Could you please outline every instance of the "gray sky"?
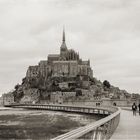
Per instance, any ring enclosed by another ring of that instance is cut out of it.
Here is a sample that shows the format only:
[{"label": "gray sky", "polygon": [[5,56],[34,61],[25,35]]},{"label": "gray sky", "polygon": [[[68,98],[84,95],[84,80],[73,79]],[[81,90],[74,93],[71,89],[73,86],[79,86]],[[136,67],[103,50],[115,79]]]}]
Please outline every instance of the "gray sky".
[{"label": "gray sky", "polygon": [[79,52],[81,57],[85,59],[90,59],[94,74],[94,76],[102,81],[106,79],[112,84],[130,92],[140,92],[140,41],[140,0],[68,0],[0,0],[0,72],[0,94],[8,91],[14,88],[14,85],[21,82],[22,78],[25,77],[26,71],[29,65],[36,65],[41,60],[47,59],[47,55],[50,53],[58,53],[61,44],[62,36],[62,31],[63,25],[65,25],[66,31],[66,41],[68,48],[72,48]]}]

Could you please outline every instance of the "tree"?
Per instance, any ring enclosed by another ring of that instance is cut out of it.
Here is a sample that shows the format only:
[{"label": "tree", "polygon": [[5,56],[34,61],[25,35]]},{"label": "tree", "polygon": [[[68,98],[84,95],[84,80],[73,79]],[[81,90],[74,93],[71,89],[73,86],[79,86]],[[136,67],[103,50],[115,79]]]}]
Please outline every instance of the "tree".
[{"label": "tree", "polygon": [[17,85],[16,84],[14,88],[16,89],[14,90],[19,90],[17,89],[21,86],[18,84]]},{"label": "tree", "polygon": [[103,83],[104,87],[109,88],[110,88],[110,84],[106,79]]},{"label": "tree", "polygon": [[22,86],[26,81],[26,77],[22,79]]},{"label": "tree", "polygon": [[76,90],[76,97],[81,96],[82,96],[82,91],[80,90]]},{"label": "tree", "polygon": [[33,78],[29,79],[29,84],[31,88],[38,88],[39,86],[39,79],[37,78]]}]

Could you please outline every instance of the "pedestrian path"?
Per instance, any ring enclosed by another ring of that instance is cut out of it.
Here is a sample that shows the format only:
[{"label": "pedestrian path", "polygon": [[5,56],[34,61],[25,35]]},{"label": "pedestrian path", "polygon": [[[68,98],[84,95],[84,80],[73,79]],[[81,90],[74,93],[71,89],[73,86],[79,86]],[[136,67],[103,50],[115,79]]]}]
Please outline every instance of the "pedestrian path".
[{"label": "pedestrian path", "polygon": [[136,116],[133,116],[132,111],[124,110],[121,111],[120,122],[116,130],[110,140],[140,140],[140,117],[138,113],[137,114]]}]

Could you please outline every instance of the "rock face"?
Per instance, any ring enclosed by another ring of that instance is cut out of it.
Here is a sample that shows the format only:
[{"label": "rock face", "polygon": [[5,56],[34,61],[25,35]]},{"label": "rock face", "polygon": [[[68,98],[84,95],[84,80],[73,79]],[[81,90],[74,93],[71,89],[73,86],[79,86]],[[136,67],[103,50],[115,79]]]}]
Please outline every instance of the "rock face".
[{"label": "rock face", "polygon": [[103,83],[99,81],[95,78],[93,78],[93,72],[90,66],[90,60],[84,61],[80,58],[78,53],[75,51],[67,48],[65,41],[65,33],[63,30],[63,35],[62,44],[60,48],[60,54],[52,54],[48,55],[48,59],[40,61],[38,65],[34,66],[29,66],[29,67],[26,73],[26,77],[22,79],[22,83],[20,86],[19,84],[15,86],[15,90],[13,93],[16,102],[27,103],[37,103],[43,100],[51,101],[53,99],[58,101],[60,99],[64,101],[69,99],[69,98],[73,100],[94,99],[98,100],[105,97],[114,98],[125,98],[129,94],[125,91],[119,90],[119,88],[114,87],[110,85],[109,81],[104,81]]},{"label": "rock face", "polygon": [[37,103],[39,100],[40,94],[38,89],[34,88],[29,88],[31,89],[24,90],[24,94],[23,99],[22,97],[20,102],[23,103]]}]

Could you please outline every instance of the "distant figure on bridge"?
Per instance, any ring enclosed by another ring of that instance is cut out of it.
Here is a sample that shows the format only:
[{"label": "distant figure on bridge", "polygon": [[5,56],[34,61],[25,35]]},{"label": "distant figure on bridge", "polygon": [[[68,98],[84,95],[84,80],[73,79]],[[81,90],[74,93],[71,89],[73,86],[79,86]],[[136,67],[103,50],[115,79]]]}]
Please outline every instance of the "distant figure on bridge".
[{"label": "distant figure on bridge", "polygon": [[96,103],[96,106],[100,106],[100,103]]},{"label": "distant figure on bridge", "polygon": [[134,102],[132,106],[133,116],[136,116],[137,107],[135,103]]},{"label": "distant figure on bridge", "polygon": [[139,116],[140,114],[140,102],[138,106],[139,110]]}]

